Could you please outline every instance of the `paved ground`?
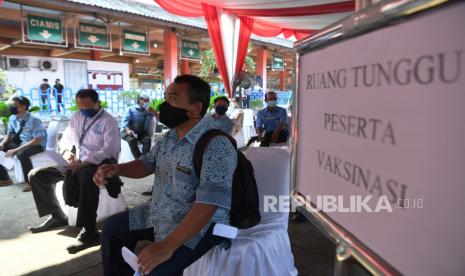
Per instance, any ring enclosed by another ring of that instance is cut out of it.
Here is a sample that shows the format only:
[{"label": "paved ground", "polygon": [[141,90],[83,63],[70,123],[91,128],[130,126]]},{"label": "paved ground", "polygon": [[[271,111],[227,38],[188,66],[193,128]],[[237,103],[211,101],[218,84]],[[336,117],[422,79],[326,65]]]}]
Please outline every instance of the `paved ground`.
[{"label": "paved ground", "polygon": [[[31,234],[27,229],[28,225],[39,224],[42,220],[38,218],[31,192],[27,193],[22,193],[23,184],[15,184],[7,187],[0,187],[0,276],[29,275],[66,275],[93,276],[101,275],[101,260],[98,247],[91,248],[74,255],[69,255],[65,249],[72,242],[78,231],[76,228],[64,227],[58,230],[37,234]],[[334,245],[308,222],[294,223],[289,224],[289,233],[296,266],[300,275],[317,276],[332,275],[332,269],[334,254]],[[122,191],[130,208],[150,199],[140,194],[151,186],[152,177],[136,181],[124,179],[125,183]]]}]

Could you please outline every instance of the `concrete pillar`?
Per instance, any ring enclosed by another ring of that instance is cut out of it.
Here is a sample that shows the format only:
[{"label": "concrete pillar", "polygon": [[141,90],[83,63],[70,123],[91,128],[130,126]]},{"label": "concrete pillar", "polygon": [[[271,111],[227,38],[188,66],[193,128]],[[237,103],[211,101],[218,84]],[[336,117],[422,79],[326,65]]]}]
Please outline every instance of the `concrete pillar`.
[{"label": "concrete pillar", "polygon": [[257,76],[261,76],[263,81],[263,85],[262,87],[266,93],[267,72],[267,67],[266,69],[267,63],[267,56],[268,54],[266,48],[262,47],[257,50],[256,65],[256,74]]},{"label": "concrete pillar", "polygon": [[91,53],[91,60],[97,61],[100,60],[100,51],[95,50],[91,50],[90,55]]},{"label": "concrete pillar", "polygon": [[181,61],[181,74],[192,74],[190,66],[189,60],[183,59]]},{"label": "concrete pillar", "polygon": [[280,91],[284,91],[286,86],[286,70],[284,70],[279,72],[279,87]]},{"label": "concrete pillar", "polygon": [[178,49],[177,48],[177,37],[175,32],[171,30],[166,30],[163,35],[164,41],[163,52],[164,50],[164,83],[166,87],[173,82],[178,73],[178,69],[177,54]]}]

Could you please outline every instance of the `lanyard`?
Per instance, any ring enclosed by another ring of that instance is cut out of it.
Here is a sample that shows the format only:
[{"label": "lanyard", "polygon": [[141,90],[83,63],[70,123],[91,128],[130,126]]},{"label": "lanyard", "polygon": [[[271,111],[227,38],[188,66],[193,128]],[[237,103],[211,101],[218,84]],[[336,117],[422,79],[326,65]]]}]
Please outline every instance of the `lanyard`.
[{"label": "lanyard", "polygon": [[88,131],[92,126],[100,117],[104,112],[103,108],[97,115],[93,121],[91,122],[87,128],[85,128],[86,120],[87,122],[87,117],[85,117],[82,128],[82,133],[79,140],[79,146],[81,145],[85,136]]}]

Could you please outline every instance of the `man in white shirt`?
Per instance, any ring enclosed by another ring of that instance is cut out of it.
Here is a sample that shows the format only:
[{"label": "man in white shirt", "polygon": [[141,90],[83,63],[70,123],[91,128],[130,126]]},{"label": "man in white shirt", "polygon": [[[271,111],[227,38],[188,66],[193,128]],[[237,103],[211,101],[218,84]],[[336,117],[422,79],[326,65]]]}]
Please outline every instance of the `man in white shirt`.
[{"label": "man in white shirt", "polygon": [[45,222],[38,226],[30,227],[31,233],[37,233],[63,226],[67,224],[66,215],[62,212],[55,194],[55,186],[57,182],[64,180],[66,172],[72,172],[76,177],[79,187],[79,200],[76,227],[84,227],[77,238],[77,242],[66,249],[72,254],[99,243],[99,234],[96,228],[96,214],[100,191],[93,181],[93,176],[100,164],[116,160],[120,151],[120,144],[119,125],[115,118],[101,108],[97,92],[92,89],[82,89],[76,95],[76,101],[79,111],[74,114],[63,134],[63,138],[60,142],[60,150],[69,165],[35,169],[30,172],[29,177],[35,202],[40,217],[52,214]]}]

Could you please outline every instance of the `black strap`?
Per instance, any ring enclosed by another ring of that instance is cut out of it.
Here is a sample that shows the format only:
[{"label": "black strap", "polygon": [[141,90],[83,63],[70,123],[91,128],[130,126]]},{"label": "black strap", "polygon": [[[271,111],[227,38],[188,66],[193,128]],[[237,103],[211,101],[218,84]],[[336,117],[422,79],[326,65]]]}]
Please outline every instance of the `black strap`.
[{"label": "black strap", "polygon": [[209,144],[212,139],[219,136],[226,136],[237,150],[237,145],[235,139],[226,133],[218,129],[211,129],[207,131],[200,137],[195,146],[193,154],[193,164],[194,172],[196,173],[197,177],[200,177],[201,169],[203,161],[203,156]]},{"label": "black strap", "polygon": [[26,122],[25,120],[21,120],[20,123],[20,128],[17,134],[18,138],[20,136],[26,123]]},{"label": "black strap", "polygon": [[87,118],[85,119],[82,128],[82,132],[79,141],[79,146],[81,145],[85,136],[88,131],[92,126],[101,116],[104,112],[103,108],[100,112],[95,118],[89,125],[86,129],[84,129]]}]

